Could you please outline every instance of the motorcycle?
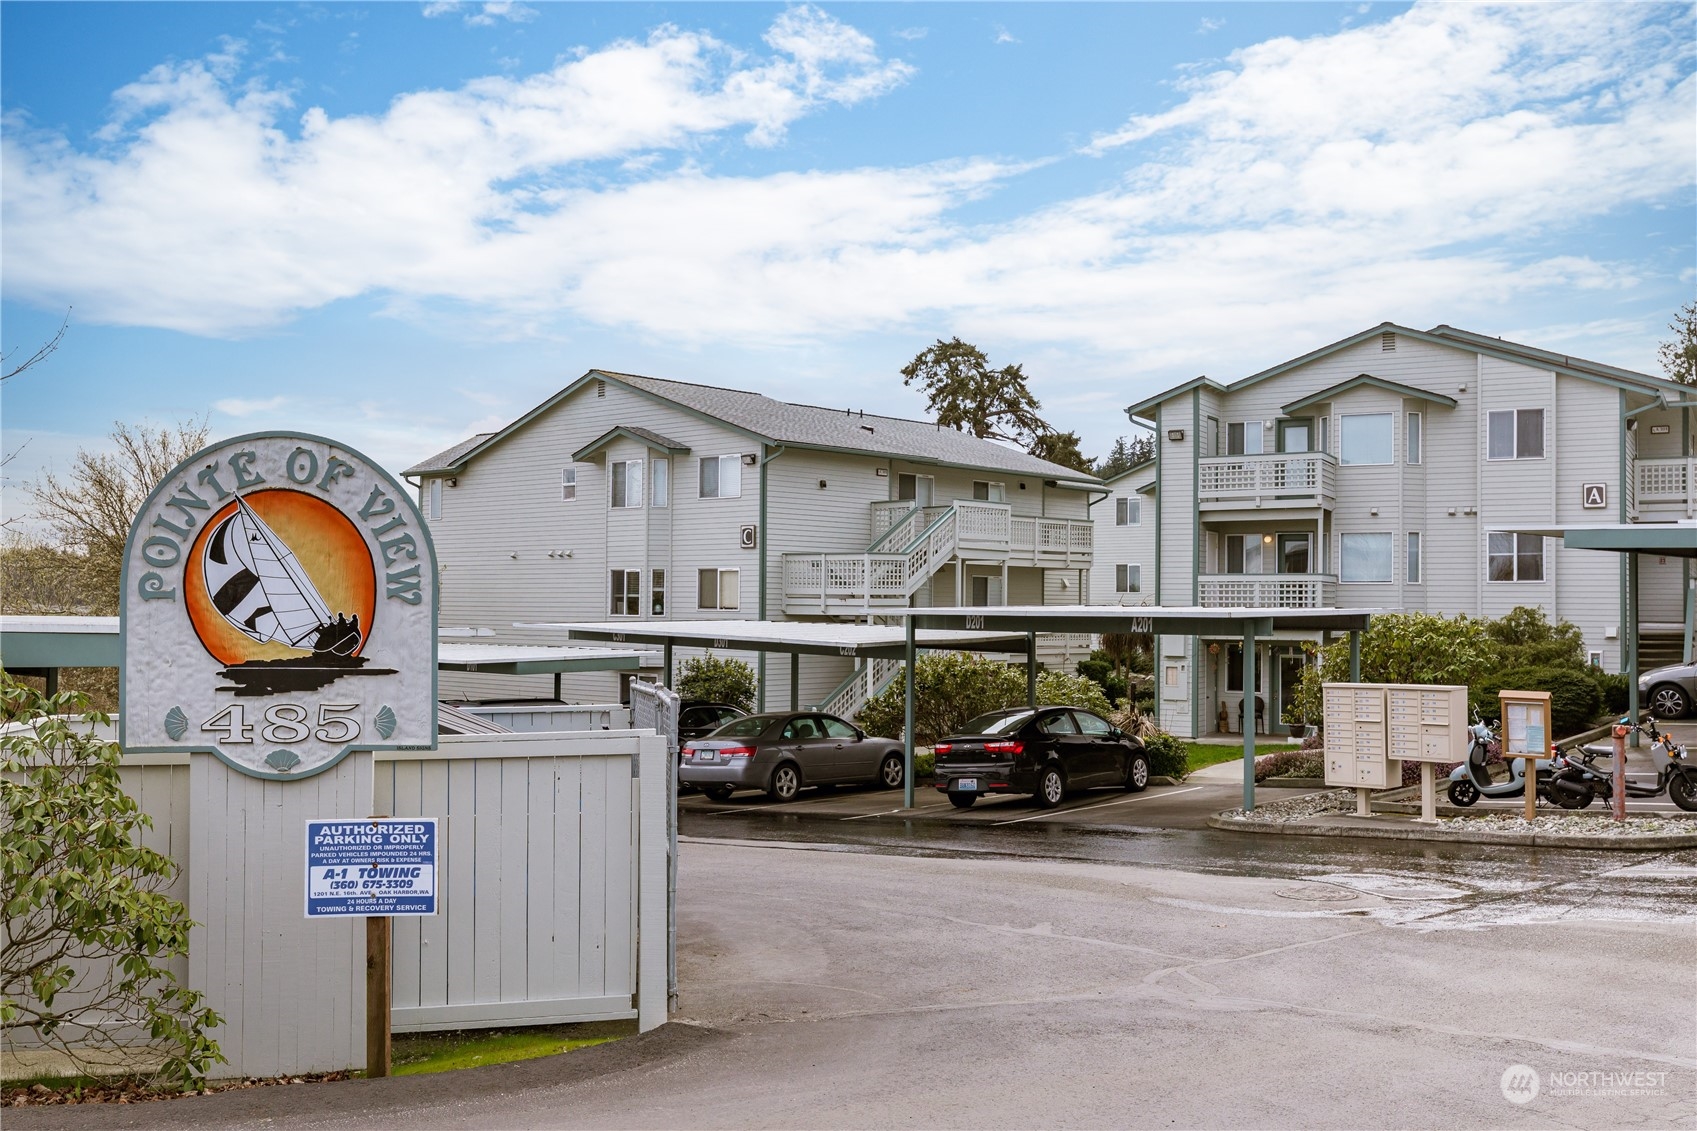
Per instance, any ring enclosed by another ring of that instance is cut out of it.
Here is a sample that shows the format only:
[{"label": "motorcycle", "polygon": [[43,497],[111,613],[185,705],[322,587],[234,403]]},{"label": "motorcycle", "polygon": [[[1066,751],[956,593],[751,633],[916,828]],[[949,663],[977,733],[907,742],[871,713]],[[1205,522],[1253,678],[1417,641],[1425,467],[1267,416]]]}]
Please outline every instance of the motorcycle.
[{"label": "motorcycle", "polygon": [[[1469,744],[1466,758],[1449,776],[1447,795],[1451,803],[1460,807],[1471,807],[1481,798],[1506,798],[1524,796],[1525,784],[1525,759],[1512,759],[1508,761],[1509,777],[1502,782],[1493,782],[1488,767],[1489,745],[1496,740],[1488,724],[1478,718],[1469,729]],[[1553,760],[1540,759],[1535,761],[1535,786],[1538,796],[1566,808],[1582,808],[1574,792],[1552,793],[1550,783],[1555,768]]]},{"label": "motorcycle", "polygon": [[[1656,774],[1650,782],[1626,778],[1625,796],[1641,798],[1658,796],[1665,790],[1679,809],[1697,812],[1697,764],[1691,760],[1685,747],[1675,744],[1670,736],[1660,730],[1653,716],[1637,725],[1624,718],[1619,723],[1650,737],[1649,757]],[[1560,803],[1562,798],[1570,799],[1568,807],[1583,808],[1597,795],[1607,803],[1613,799],[1613,768],[1603,769],[1596,767],[1598,757],[1613,756],[1612,746],[1594,745],[1570,751],[1552,776],[1550,787]]]}]

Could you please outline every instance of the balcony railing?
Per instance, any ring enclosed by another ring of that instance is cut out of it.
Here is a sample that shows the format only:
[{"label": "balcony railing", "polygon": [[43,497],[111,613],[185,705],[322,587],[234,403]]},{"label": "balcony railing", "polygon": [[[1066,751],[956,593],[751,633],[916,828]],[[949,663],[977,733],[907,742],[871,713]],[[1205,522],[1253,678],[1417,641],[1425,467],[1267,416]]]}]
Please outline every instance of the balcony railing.
[{"label": "balcony railing", "polygon": [[1310,574],[1217,574],[1199,576],[1199,599],[1202,606],[1217,608],[1321,608],[1334,606],[1337,578],[1332,575]]},{"label": "balcony railing", "polygon": [[1011,559],[1028,561],[1038,565],[1066,566],[1089,565],[1093,557],[1094,524],[1085,520],[1016,516],[1011,519],[1009,549]]},{"label": "balcony railing", "polygon": [[1697,459],[1673,458],[1669,459],[1640,459],[1636,461],[1632,484],[1634,491],[1628,502],[1629,508],[1634,505],[1638,515],[1658,517],[1680,516],[1697,518]]},{"label": "balcony railing", "polygon": [[1198,499],[1202,509],[1333,506],[1335,496],[1336,458],[1326,453],[1275,453],[1259,455],[1242,455],[1202,459],[1199,464]]}]

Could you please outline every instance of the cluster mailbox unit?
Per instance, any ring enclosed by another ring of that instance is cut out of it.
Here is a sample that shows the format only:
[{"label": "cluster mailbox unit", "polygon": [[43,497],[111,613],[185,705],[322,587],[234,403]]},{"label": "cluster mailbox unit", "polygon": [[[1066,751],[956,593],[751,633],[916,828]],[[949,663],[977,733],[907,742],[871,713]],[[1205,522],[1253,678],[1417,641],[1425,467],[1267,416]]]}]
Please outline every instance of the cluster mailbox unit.
[{"label": "cluster mailbox unit", "polygon": [[1331,683],[1324,684],[1325,784],[1360,789],[1386,789],[1400,785],[1402,761],[1434,763],[1460,762],[1466,757],[1468,707],[1466,687],[1459,686]]}]

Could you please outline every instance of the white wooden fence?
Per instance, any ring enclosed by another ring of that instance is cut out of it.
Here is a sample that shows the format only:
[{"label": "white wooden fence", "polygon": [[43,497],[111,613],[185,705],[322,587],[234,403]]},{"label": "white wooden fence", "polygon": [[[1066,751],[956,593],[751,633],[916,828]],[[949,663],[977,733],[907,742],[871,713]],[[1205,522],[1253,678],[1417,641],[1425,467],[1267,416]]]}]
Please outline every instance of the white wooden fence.
[{"label": "white wooden fence", "polygon": [[[438,751],[379,754],[373,802],[382,813],[441,818],[439,915],[394,921],[394,1031],[633,1018],[645,1029],[664,1021],[666,990],[666,771],[664,740],[643,732],[602,732],[443,736]],[[639,955],[639,920],[654,924],[642,938],[654,952]]]},{"label": "white wooden fence", "polygon": [[399,1031],[634,1018],[643,1031],[665,1023],[667,1010],[668,756],[664,740],[650,731],[592,731],[441,736],[439,750],[354,753],[332,770],[300,782],[261,781],[238,773],[208,754],[126,754],[122,764],[123,783],[154,823],[142,840],[181,866],[170,894],[186,903],[193,921],[189,955],[173,971],[226,1019],[214,1034],[229,1062],[216,1075],[273,1075],[364,1067],[364,933],[360,919],[304,919],[305,820],[386,812],[440,818],[439,915],[394,921],[392,1028]]},{"label": "white wooden fence", "polygon": [[457,709],[489,720],[514,732],[624,730],[631,727],[631,711],[620,703],[607,704],[514,704],[468,705]]}]

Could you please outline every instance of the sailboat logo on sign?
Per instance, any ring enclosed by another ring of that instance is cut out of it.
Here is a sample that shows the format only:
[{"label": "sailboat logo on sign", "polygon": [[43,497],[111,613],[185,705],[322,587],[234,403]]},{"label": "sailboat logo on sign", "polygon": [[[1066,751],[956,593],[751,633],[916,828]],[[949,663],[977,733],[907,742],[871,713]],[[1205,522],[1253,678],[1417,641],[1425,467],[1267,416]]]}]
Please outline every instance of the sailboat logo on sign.
[{"label": "sailboat logo on sign", "polygon": [[299,433],[243,436],[209,447],[172,471],[154,490],[133,522],[124,562],[119,726],[125,748],[138,752],[185,750],[213,753],[253,777],[296,780],[328,768],[354,749],[432,748],[436,739],[436,565],[427,528],[408,490],[363,456],[335,442]]},{"label": "sailboat logo on sign", "polygon": [[[361,651],[375,611],[375,569],[364,541],[350,520],[333,506],[304,492],[278,488],[236,497],[207,522],[190,555],[188,612],[198,637],[210,653],[226,665],[220,674],[233,683],[236,696],[261,696],[289,690],[315,690],[345,676],[392,674],[393,668],[369,668]],[[324,593],[334,597],[334,610]]]}]

